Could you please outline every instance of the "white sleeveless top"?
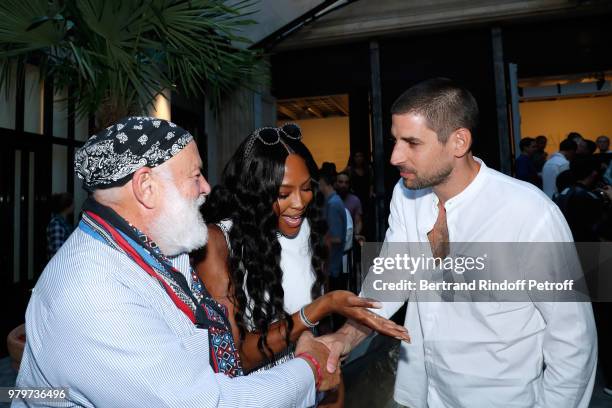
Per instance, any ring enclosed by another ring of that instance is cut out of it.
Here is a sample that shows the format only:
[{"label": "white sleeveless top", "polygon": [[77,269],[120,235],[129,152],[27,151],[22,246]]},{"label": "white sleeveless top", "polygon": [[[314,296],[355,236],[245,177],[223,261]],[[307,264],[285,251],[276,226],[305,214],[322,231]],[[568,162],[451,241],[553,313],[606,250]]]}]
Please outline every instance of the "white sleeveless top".
[{"label": "white sleeveless top", "polygon": [[[310,238],[310,227],[308,222],[305,218],[300,228],[298,235],[292,238],[286,237],[279,233],[277,236],[281,247],[281,257],[280,266],[283,273],[282,285],[284,292],[284,308],[287,313],[292,314],[298,311],[302,307],[312,302],[311,290],[312,286],[315,281],[315,273],[312,267],[311,261]],[[228,219],[220,222],[218,225],[224,233],[229,249],[229,232],[232,226],[232,221]],[[250,305],[249,309],[252,310],[252,302],[246,289],[246,275],[243,284],[243,288],[247,297],[248,304]],[[250,315],[249,310],[245,311],[245,317],[250,321]]]}]

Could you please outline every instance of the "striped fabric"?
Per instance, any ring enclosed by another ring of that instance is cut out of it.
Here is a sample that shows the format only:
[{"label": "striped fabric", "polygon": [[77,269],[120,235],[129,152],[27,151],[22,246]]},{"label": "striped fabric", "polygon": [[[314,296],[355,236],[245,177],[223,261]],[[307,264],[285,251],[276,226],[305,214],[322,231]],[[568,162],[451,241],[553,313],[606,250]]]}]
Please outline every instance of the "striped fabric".
[{"label": "striped fabric", "polygon": [[[34,406],[133,407],[304,407],[315,405],[314,377],[308,365],[303,359],[295,359],[265,372],[231,379],[221,374],[215,374],[209,365],[207,331],[199,329],[177,308],[160,285],[123,254],[77,229],[47,266],[33,291],[26,315],[27,343],[17,381],[17,387],[69,387],[69,401],[63,405],[17,401],[13,402],[13,407]],[[186,254],[172,259],[174,266],[188,278],[189,260]]]}]

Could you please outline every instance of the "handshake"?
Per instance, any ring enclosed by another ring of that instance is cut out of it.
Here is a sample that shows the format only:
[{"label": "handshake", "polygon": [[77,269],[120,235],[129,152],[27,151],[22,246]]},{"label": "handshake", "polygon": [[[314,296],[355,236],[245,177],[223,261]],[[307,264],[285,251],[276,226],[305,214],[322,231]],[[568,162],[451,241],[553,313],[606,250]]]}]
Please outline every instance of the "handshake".
[{"label": "handshake", "polygon": [[[317,390],[326,391],[335,388],[341,381],[340,361],[359,343],[370,333],[372,329],[350,320],[344,326],[334,333],[315,338],[310,331],[305,331],[298,340],[295,352],[296,358],[303,358],[310,366],[313,371]],[[379,320],[374,324],[367,324],[371,327],[375,327],[381,333],[410,343],[410,338],[405,328],[386,319],[375,316]]]},{"label": "handshake", "polygon": [[339,354],[336,349],[332,349],[325,343],[315,338],[310,331],[305,331],[300,337],[297,343],[295,352],[296,358],[303,358],[309,365],[313,371],[317,390],[326,391],[334,388],[339,385],[340,381]]}]

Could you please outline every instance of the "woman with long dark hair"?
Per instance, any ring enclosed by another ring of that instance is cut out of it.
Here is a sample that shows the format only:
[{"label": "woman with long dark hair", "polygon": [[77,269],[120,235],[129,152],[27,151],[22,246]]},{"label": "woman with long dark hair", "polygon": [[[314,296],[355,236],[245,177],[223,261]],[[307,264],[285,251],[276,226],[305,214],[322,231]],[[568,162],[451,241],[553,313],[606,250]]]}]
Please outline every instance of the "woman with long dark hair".
[{"label": "woman with long dark hair", "polygon": [[379,306],[373,300],[361,298],[347,291],[338,291],[322,294],[325,280],[324,263],[328,254],[323,240],[327,225],[320,213],[321,198],[318,193],[316,183],[317,167],[309,151],[300,140],[301,134],[297,125],[288,124],[280,128],[265,128],[256,130],[239,147],[224,169],[221,185],[214,188],[203,209],[204,217],[209,223],[209,240],[206,251],[195,254],[195,269],[213,297],[228,308],[228,313],[244,370],[250,372],[262,365],[275,364],[290,357],[292,345],[303,331],[311,329],[324,317],[332,313],[341,314],[388,335],[399,337],[405,335],[405,329],[375,315],[366,309]]}]

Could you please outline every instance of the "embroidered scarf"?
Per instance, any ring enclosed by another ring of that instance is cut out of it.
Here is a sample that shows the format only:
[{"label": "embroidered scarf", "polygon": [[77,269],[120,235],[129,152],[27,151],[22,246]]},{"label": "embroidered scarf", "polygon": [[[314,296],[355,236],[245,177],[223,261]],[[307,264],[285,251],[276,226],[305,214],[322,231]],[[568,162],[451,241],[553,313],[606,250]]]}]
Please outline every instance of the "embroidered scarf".
[{"label": "embroidered scarf", "polygon": [[214,371],[223,373],[230,377],[240,376],[244,375],[239,354],[235,346],[225,306],[218,303],[212,298],[195,272],[190,268],[193,292],[184,275],[173,267],[169,259],[163,255],[155,243],[111,209],[90,198],[83,205],[83,216],[79,226],[81,230],[126,255],[161,285],[177,307],[199,328],[208,330],[210,363]]}]

